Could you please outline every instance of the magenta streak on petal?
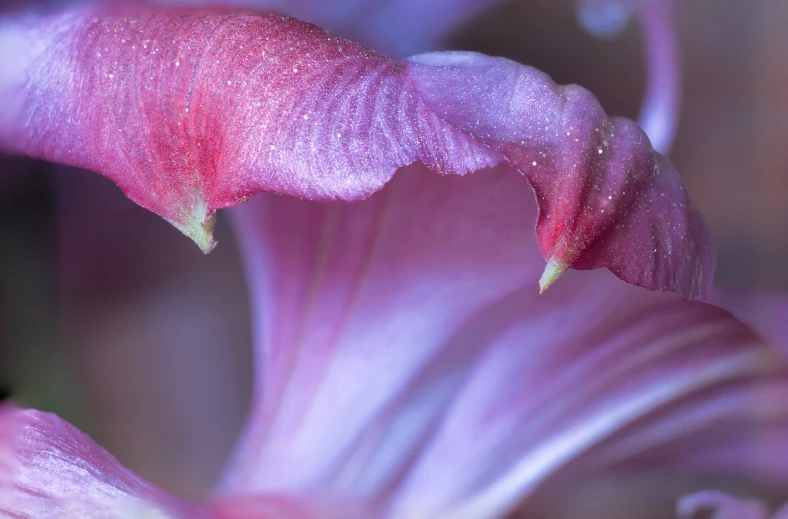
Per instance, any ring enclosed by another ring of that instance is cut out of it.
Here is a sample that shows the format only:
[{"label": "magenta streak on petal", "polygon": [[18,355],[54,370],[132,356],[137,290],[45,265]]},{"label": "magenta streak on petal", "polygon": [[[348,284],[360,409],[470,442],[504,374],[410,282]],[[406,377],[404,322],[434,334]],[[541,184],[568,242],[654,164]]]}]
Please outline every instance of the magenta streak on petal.
[{"label": "magenta streak on petal", "polygon": [[646,57],[646,90],[638,121],[648,136],[654,149],[665,155],[669,154],[676,135],[681,104],[681,68],[677,37],[674,25],[674,8],[673,0],[649,0],[641,3],[636,10],[643,35]]},{"label": "magenta streak on petal", "polygon": [[594,97],[580,87],[559,87],[541,73],[509,61],[464,52],[418,56],[404,65],[295,20],[274,15],[247,15],[115,7],[113,12],[92,9],[33,21],[27,30],[29,45],[28,81],[21,90],[22,107],[5,139],[13,150],[98,171],[114,179],[135,202],[167,218],[205,250],[212,248],[212,214],[216,209],[236,205],[258,191],[270,191],[317,200],[359,201],[382,187],[399,167],[420,161],[434,171],[464,174],[506,160],[522,171],[535,189],[542,209],[537,227],[543,254],[557,269],[607,267],[624,280],[654,290],[674,290],[688,298],[706,292],[713,274],[713,254],[708,232],[671,165],[652,151],[643,133],[632,122],[606,117]]},{"label": "magenta streak on petal", "polygon": [[[627,459],[637,460],[675,440],[673,424],[680,423],[689,440],[700,437],[713,446],[718,422],[736,426],[743,447],[765,437],[752,433],[778,427],[771,420],[787,410],[742,415],[734,405],[720,405],[717,395],[740,389],[735,405],[780,396],[788,373],[784,362],[727,313],[706,304],[681,302],[673,295],[648,293],[626,285],[604,272],[568,273],[565,281],[539,297],[531,288],[531,279],[542,269],[542,258],[528,224],[537,208],[529,192],[519,189],[519,174],[506,166],[462,178],[428,176],[421,166],[402,171],[383,191],[357,204],[320,204],[264,195],[233,211],[250,276],[257,342],[257,397],[242,439],[218,489],[223,494],[319,489],[376,500],[387,507],[387,517],[499,517],[546,481],[579,468],[604,470],[621,463],[615,444],[628,446]],[[754,460],[740,459],[724,468],[757,473],[765,467]],[[694,420],[682,421],[683,404],[697,402]],[[765,448],[784,448],[787,435],[775,434]]]}]

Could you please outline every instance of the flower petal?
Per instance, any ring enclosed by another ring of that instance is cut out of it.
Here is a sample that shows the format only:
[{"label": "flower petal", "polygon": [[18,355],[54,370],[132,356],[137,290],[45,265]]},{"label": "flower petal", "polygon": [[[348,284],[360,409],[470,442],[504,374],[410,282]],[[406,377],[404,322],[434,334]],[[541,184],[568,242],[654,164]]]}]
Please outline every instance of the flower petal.
[{"label": "flower petal", "polygon": [[712,491],[701,491],[681,498],[677,505],[677,514],[680,519],[693,519],[697,513],[705,509],[714,510],[711,519],[770,519],[784,519],[788,518],[788,504],[771,516],[765,506],[758,501],[747,499],[738,499],[720,492]]},{"label": "flower petal", "polygon": [[[679,442],[699,448],[697,466],[681,465],[687,470],[709,467],[697,438],[714,449],[737,439],[744,453],[786,447],[786,435],[759,436],[760,431],[785,431],[788,410],[779,403],[788,391],[786,364],[729,314],[708,304],[682,302],[673,295],[642,292],[603,272],[567,274],[567,281],[539,297],[528,282],[543,266],[540,253],[526,223],[536,212],[535,202],[512,169],[503,167],[462,178],[426,176],[421,166],[402,171],[381,193],[354,205],[320,204],[266,195],[234,210],[249,273],[258,347],[255,399],[245,434],[219,490],[226,493],[320,489],[387,502],[389,517],[499,517],[554,475],[622,467],[631,459],[648,468],[650,454]],[[757,472],[788,470],[780,457],[747,459],[743,456],[716,464],[723,470]]]},{"label": "flower petal", "polygon": [[[212,231],[214,210],[239,204],[259,191],[271,191],[318,200],[361,200],[382,187],[399,168],[420,161],[433,171],[463,174],[506,161],[526,175],[541,203],[537,231],[548,268],[542,282],[543,289],[568,268],[609,268],[622,279],[654,290],[674,290],[688,298],[704,293],[710,285],[714,260],[708,232],[669,161],[653,152],[644,134],[630,121],[608,118],[591,94],[577,86],[559,87],[542,73],[507,60],[466,53],[418,55],[404,65],[300,22],[279,16],[175,11],[130,7],[108,11],[93,7],[30,22],[20,38],[27,43],[26,81],[18,85],[22,101],[4,129],[6,144],[16,151],[101,172],[117,182],[131,199],[167,219],[208,252],[214,245]],[[18,42],[20,34],[9,29],[0,40]],[[2,83],[20,83],[16,73]]]},{"label": "flower petal", "polygon": [[399,167],[419,161],[462,173],[498,163],[500,156],[431,113],[406,79],[401,64],[311,26],[282,16],[175,11],[141,7],[111,8],[90,7],[28,22],[26,77],[16,124],[6,130],[9,148],[33,156],[98,171],[115,181],[133,201],[170,221],[207,252],[214,246],[212,235],[214,210],[239,204],[258,191],[272,191],[319,200],[357,200],[381,188]]},{"label": "flower petal", "polygon": [[7,405],[0,407],[0,516],[24,519],[72,518],[77,517],[119,519],[369,519],[377,515],[369,504],[312,495],[255,495],[216,500],[203,506],[181,500],[150,484],[119,464],[111,455],[71,425],[52,414],[33,410],[24,410]]},{"label": "flower petal", "polygon": [[[654,290],[671,290],[688,298],[707,293],[711,285],[715,260],[709,232],[696,208],[692,205],[670,161],[653,151],[645,133],[628,119],[608,118],[590,92],[573,85],[558,87],[541,72],[501,58],[493,58],[473,53],[428,53],[409,59],[409,69],[428,105],[454,126],[467,131],[500,152],[527,177],[535,191],[540,209],[536,229],[542,253],[559,274],[570,267],[583,270],[606,267],[625,281]],[[550,277],[544,279],[543,289],[553,281]]]},{"label": "flower petal", "polygon": [[108,453],[75,428],[52,414],[31,410],[22,410],[7,405],[0,408],[0,513],[19,518],[102,517],[168,518],[173,517],[195,519],[211,517],[195,505],[178,499],[148,483],[123,467]]}]

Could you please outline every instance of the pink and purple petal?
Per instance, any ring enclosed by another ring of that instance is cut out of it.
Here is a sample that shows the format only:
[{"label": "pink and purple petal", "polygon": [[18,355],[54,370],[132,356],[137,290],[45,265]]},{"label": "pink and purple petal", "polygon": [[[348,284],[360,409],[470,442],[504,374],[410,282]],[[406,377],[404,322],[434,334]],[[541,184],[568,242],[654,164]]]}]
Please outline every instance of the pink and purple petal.
[{"label": "pink and purple petal", "polygon": [[652,150],[644,133],[628,120],[608,118],[592,95],[577,86],[559,87],[542,73],[506,60],[466,53],[424,54],[401,64],[311,26],[282,16],[128,7],[84,8],[65,14],[25,21],[1,33],[6,44],[23,40],[25,82],[14,75],[2,79],[3,90],[19,90],[17,109],[5,112],[4,144],[12,150],[97,171],[115,180],[132,200],[167,219],[207,251],[213,247],[212,226],[216,209],[237,205],[259,191],[270,191],[317,200],[360,201],[379,189],[402,167],[419,161],[434,171],[463,174],[505,162],[514,165],[530,181],[540,203],[536,234],[549,267],[542,279],[543,289],[568,268],[588,269],[606,267],[624,280],[654,290],[672,290],[688,298],[704,294],[711,283],[714,263],[708,230],[690,202],[673,166]]},{"label": "pink and purple petal", "polygon": [[[547,480],[572,481],[572,476],[675,468],[692,473],[710,470],[753,477],[774,477],[788,472],[788,460],[769,454],[788,447],[788,368],[783,360],[728,313],[708,304],[683,302],[673,294],[652,294],[624,284],[605,272],[569,273],[565,282],[538,297],[529,282],[542,268],[541,253],[527,223],[538,209],[530,193],[518,188],[521,176],[510,167],[501,167],[463,178],[427,176],[422,165],[402,170],[384,190],[357,204],[323,204],[264,195],[234,210],[249,275],[257,338],[255,400],[246,431],[219,489],[223,494],[322,489],[386,503],[391,517],[499,517],[539,490]],[[739,447],[733,454],[721,456],[731,444]]]},{"label": "pink and purple petal", "polygon": [[558,87],[543,73],[501,58],[492,58],[475,53],[428,53],[409,59],[409,71],[429,106],[444,119],[501,152],[508,162],[524,174],[535,191],[540,210],[537,222],[537,234],[543,255],[549,262],[541,283],[543,291],[567,268],[588,269],[607,267],[624,281],[655,290],[674,291],[688,298],[707,293],[713,279],[714,253],[707,227],[690,200],[671,162],[653,151],[644,132],[628,119],[608,118],[592,94],[577,86]]}]

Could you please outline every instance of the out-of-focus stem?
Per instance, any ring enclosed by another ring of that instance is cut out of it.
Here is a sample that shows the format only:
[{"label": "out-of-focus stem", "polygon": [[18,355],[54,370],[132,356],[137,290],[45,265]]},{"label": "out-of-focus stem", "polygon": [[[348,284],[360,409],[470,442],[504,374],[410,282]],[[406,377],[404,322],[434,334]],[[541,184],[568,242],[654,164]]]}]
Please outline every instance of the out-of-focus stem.
[{"label": "out-of-focus stem", "polygon": [[677,37],[673,21],[673,0],[650,0],[639,3],[637,15],[643,35],[646,59],[646,90],[639,116],[639,123],[648,135],[654,149],[663,154],[668,155],[675,137],[680,110],[682,92],[681,81],[681,68]]}]

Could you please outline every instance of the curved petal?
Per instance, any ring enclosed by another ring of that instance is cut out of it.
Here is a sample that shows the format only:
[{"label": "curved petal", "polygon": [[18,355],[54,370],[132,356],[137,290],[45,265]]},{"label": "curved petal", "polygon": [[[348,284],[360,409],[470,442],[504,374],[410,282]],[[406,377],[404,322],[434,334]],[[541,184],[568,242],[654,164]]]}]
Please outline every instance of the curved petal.
[{"label": "curved petal", "polygon": [[[117,182],[131,199],[165,218],[208,251],[213,247],[212,228],[215,209],[237,205],[258,191],[271,191],[318,200],[361,200],[382,187],[399,168],[420,161],[434,171],[462,174],[506,161],[518,168],[531,183],[541,203],[537,231],[548,268],[542,281],[543,289],[570,267],[585,269],[607,267],[626,281],[655,290],[674,290],[689,298],[707,291],[713,273],[713,253],[707,230],[670,163],[653,152],[644,134],[630,121],[608,118],[591,94],[577,86],[558,87],[545,75],[510,61],[466,53],[422,54],[403,65],[304,23],[279,16],[176,11],[151,8],[88,8],[25,23],[21,38],[26,44],[25,79],[18,86],[22,102],[4,129],[6,145],[16,151],[101,172]],[[19,31],[5,30],[0,39],[9,44],[19,39]],[[3,81],[13,87],[18,74]]]},{"label": "curved petal", "polygon": [[653,151],[646,135],[630,120],[607,117],[591,93],[574,85],[558,87],[541,72],[504,59],[463,52],[425,54],[409,59],[409,71],[428,105],[454,126],[466,130],[499,151],[527,177],[537,196],[539,211],[536,230],[541,250],[549,265],[540,283],[544,291],[566,268],[587,269],[606,267],[625,281],[654,290],[671,290],[689,298],[707,293],[711,285],[715,260],[709,232],[696,208],[692,205],[670,161]]},{"label": "curved petal", "polygon": [[7,405],[0,407],[0,515],[18,518],[113,517],[133,517],[206,519],[212,516],[195,505],[178,499],[143,480],[123,467],[108,453],[75,428],[52,414],[31,410],[22,410]]},{"label": "curved petal", "polygon": [[638,120],[657,151],[666,155],[670,152],[678,127],[683,87],[682,82],[682,67],[678,39],[673,19],[675,15],[672,0],[653,0],[641,4],[638,8],[638,16],[644,41],[646,64],[646,89]]},{"label": "curved petal", "polygon": [[677,504],[677,514],[680,519],[693,519],[697,513],[705,509],[713,510],[712,519],[770,519],[784,519],[788,518],[788,504],[771,516],[764,505],[757,501],[746,499],[739,499],[716,491],[703,491],[682,497]]},{"label": "curved petal", "polygon": [[133,201],[167,219],[206,250],[212,249],[212,215],[216,209],[239,204],[256,192],[267,190],[319,200],[358,200],[381,188],[401,166],[420,161],[461,173],[497,163],[501,157],[431,114],[407,80],[399,63],[304,23],[280,16],[177,11],[128,6],[111,8],[92,7],[31,21],[26,31],[26,81],[16,125],[6,129],[8,145],[15,151],[100,172],[115,181]]},{"label": "curved petal", "polygon": [[269,495],[237,496],[199,505],[176,498],[148,483],[118,463],[116,459],[71,425],[51,413],[19,409],[5,404],[0,409],[0,516],[21,519],[69,519],[74,517],[120,519],[366,519],[376,517],[376,512],[368,504],[312,495]]},{"label": "curved petal", "polygon": [[646,61],[646,89],[638,120],[657,151],[667,155],[673,143],[677,129],[682,95],[680,52],[673,20],[674,16],[674,0],[579,0],[577,11],[578,22],[590,33],[600,37],[611,37],[621,32],[632,14],[637,13],[642,34]]},{"label": "curved petal", "polygon": [[[707,304],[683,302],[673,295],[648,293],[626,285],[604,272],[567,274],[567,281],[539,297],[527,282],[543,265],[538,247],[526,224],[536,211],[534,200],[512,169],[498,168],[463,178],[426,176],[420,166],[401,172],[383,192],[354,205],[322,204],[266,195],[234,210],[249,273],[257,339],[257,389],[247,429],[219,490],[223,493],[320,489],[387,502],[388,517],[499,517],[551,477],[576,471],[621,468],[630,460],[648,469],[650,453],[679,445],[715,449],[735,439],[747,450],[765,454],[778,445],[785,449],[788,411],[779,399],[788,393],[786,364],[726,312]],[[739,458],[718,462],[720,470],[762,473],[788,470],[780,457]]]}]

